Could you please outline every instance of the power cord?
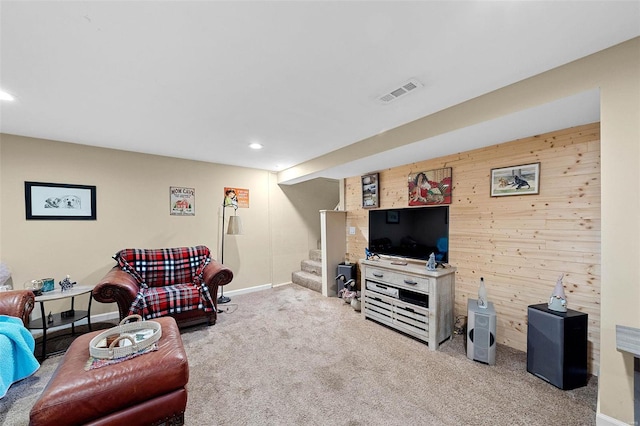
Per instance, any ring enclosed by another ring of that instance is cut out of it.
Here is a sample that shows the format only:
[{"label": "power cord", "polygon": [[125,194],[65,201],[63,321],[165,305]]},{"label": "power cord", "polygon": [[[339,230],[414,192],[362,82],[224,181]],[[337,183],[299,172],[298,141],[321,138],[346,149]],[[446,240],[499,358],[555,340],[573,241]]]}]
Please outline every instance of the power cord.
[{"label": "power cord", "polygon": [[236,311],[238,307],[238,304],[228,303],[223,305],[218,305],[218,313],[232,313]]}]

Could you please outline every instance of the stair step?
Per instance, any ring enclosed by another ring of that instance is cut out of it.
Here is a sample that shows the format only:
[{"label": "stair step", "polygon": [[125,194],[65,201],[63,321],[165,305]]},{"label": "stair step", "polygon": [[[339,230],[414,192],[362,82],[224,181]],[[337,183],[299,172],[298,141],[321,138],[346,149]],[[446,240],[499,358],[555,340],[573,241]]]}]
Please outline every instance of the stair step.
[{"label": "stair step", "polygon": [[319,249],[313,249],[309,251],[309,259],[315,261],[321,262],[322,260],[322,251]]},{"label": "stair step", "polygon": [[297,271],[292,273],[292,282],[301,286],[320,293],[322,292],[322,280],[321,276],[306,272],[302,271]]},{"label": "stair step", "polygon": [[322,275],[322,266],[321,262],[313,260],[305,260],[301,261],[301,269],[302,271],[314,274],[320,276]]}]

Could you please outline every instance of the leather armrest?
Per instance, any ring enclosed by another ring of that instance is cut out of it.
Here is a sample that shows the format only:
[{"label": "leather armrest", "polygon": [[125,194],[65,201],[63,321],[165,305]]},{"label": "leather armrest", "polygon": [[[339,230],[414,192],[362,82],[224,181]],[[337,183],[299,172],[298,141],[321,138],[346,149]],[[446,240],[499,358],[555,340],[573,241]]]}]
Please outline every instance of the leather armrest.
[{"label": "leather armrest", "polygon": [[119,266],[114,266],[94,288],[92,293],[94,300],[103,303],[117,303],[121,320],[128,314],[131,304],[136,297],[139,289],[138,284],[134,278],[126,272],[121,270]]},{"label": "leather armrest", "polygon": [[208,265],[205,268],[203,272],[203,279],[205,283],[206,283],[210,290],[215,290],[218,286],[222,286],[227,284],[231,282],[233,278],[233,272],[228,268],[216,260],[212,259]]},{"label": "leather armrest", "polygon": [[34,306],[35,300],[35,294],[30,290],[12,290],[14,291],[0,292],[0,314],[12,316],[20,318],[25,326],[26,327],[29,322],[29,316]]}]

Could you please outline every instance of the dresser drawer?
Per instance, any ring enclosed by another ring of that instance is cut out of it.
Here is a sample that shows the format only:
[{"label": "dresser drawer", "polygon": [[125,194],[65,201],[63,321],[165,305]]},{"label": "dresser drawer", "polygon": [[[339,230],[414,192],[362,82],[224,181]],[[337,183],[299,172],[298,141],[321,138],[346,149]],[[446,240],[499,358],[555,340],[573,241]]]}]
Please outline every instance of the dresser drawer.
[{"label": "dresser drawer", "polygon": [[366,267],[365,278],[382,283],[425,293],[430,292],[430,284],[433,279],[426,277],[420,277],[397,272],[369,267]]}]

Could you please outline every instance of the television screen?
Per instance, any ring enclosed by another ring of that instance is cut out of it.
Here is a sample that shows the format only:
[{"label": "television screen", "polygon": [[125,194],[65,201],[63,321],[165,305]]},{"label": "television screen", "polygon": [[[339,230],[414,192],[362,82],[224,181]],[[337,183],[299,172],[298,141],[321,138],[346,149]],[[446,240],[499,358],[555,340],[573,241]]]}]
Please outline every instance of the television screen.
[{"label": "television screen", "polygon": [[426,207],[369,210],[369,251],[381,255],[417,259],[426,261],[431,253],[434,253],[437,263],[448,263],[449,213],[449,206],[432,206]]}]

